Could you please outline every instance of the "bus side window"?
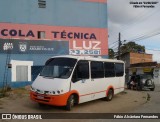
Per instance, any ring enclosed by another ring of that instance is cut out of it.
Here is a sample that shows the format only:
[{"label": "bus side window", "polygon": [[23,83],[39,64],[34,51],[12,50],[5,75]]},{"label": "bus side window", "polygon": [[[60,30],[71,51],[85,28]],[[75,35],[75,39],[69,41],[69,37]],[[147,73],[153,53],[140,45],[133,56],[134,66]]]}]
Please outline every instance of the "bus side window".
[{"label": "bus side window", "polygon": [[110,62],[106,62],[104,63],[105,73],[105,77],[115,77],[115,68],[114,63]]},{"label": "bus side window", "polygon": [[91,78],[104,78],[104,69],[103,62],[93,61],[91,63]]},{"label": "bus side window", "polygon": [[77,65],[73,74],[72,81],[72,82],[76,82],[83,79],[89,79],[89,62],[88,61],[80,60]]},{"label": "bus side window", "polygon": [[115,72],[117,77],[120,77],[124,75],[124,64],[122,63],[115,63]]}]

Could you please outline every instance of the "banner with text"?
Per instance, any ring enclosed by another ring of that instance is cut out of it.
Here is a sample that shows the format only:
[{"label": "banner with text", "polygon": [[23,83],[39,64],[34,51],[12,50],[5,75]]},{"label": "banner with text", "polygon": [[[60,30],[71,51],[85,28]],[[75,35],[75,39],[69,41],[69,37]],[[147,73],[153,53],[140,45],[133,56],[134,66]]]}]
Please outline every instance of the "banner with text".
[{"label": "banner with text", "polygon": [[[28,24],[22,24],[4,23],[0,23],[0,38],[3,39],[9,39],[28,40],[35,40],[37,41],[33,41],[32,46],[35,42],[37,46],[38,43],[42,46],[41,40],[45,41],[47,40],[54,41],[65,41],[69,43],[68,47],[64,47],[64,46],[57,49],[69,48],[69,54],[76,55],[101,55],[108,56],[108,36],[107,28],[95,28],[79,27],[59,26],[36,25]],[[21,47],[25,46],[24,42],[23,44],[22,42]],[[12,48],[12,44],[10,45],[10,48]],[[47,44],[51,43],[52,42],[47,42]],[[59,43],[61,42],[57,42],[55,43]],[[50,48],[52,47],[51,45]]]},{"label": "banner with text", "polygon": [[29,40],[17,40],[9,39],[11,40],[5,39],[0,39],[0,53],[4,53],[21,54],[57,54],[68,55],[69,51],[69,43],[66,41],[44,41],[40,40],[39,41],[31,40],[33,41]]}]

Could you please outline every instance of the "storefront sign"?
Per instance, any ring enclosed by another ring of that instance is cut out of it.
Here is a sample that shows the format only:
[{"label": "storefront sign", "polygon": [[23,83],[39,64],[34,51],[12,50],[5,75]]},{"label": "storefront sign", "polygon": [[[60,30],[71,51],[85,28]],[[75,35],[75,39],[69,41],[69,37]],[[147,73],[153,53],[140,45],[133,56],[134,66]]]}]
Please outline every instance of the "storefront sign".
[{"label": "storefront sign", "polygon": [[153,70],[153,68],[143,68],[143,72],[152,72]]},{"label": "storefront sign", "polygon": [[[0,38],[3,39],[17,39],[9,42],[5,42],[2,44],[4,50],[0,49],[1,50],[0,52],[3,53],[7,50],[12,50],[12,52],[16,52],[17,53],[16,49],[18,44],[19,52],[23,53],[27,52],[28,53],[32,52],[36,52],[40,53],[41,51],[44,52],[52,52],[56,48],[53,43],[59,44],[63,42],[64,43],[68,44],[68,47],[59,47],[59,49],[63,50],[63,48],[68,48],[69,51],[68,54],[77,55],[102,55],[107,56],[108,54],[108,44],[107,29],[105,28],[97,28],[79,27],[59,26],[36,25],[30,24],[22,24],[4,23],[0,23]],[[40,32],[43,32],[43,38],[41,39]],[[22,41],[21,43],[21,40],[29,40],[27,41]],[[18,43],[14,41],[19,40]],[[50,40],[52,42],[50,42],[46,40]],[[42,40],[43,39],[44,43]]]}]

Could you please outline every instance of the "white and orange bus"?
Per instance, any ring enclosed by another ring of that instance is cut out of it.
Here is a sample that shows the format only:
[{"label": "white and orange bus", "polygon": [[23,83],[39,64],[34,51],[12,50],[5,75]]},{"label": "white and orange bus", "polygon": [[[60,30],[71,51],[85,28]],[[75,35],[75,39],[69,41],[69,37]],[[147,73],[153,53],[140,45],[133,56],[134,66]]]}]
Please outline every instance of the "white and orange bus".
[{"label": "white and orange bus", "polygon": [[83,103],[89,101],[95,100],[96,99],[103,98],[109,101],[112,100],[113,96],[114,95],[120,92],[124,91],[125,77],[125,70],[124,66],[125,66],[124,62],[119,60],[113,60],[107,59],[97,58],[82,56],[57,56],[49,59],[46,63],[44,67],[41,72],[31,86],[30,98],[34,101],[38,102],[41,105],[45,104],[59,106],[66,106],[66,109],[69,110],[76,104]]}]

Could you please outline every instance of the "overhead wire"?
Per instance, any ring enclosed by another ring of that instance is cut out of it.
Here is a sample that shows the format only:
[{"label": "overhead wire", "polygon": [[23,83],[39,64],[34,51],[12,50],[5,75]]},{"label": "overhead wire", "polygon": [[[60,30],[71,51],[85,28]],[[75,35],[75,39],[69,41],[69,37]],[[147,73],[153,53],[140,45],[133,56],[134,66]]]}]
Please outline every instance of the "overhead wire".
[{"label": "overhead wire", "polygon": [[150,38],[154,36],[156,36],[160,34],[160,29],[159,31],[149,34],[144,35],[140,37],[138,37],[134,39],[132,39],[126,42],[132,41],[136,42],[139,41]]},{"label": "overhead wire", "polygon": [[[159,10],[160,8],[156,9],[152,11],[150,13],[146,12],[141,14],[140,15],[138,14],[138,16],[135,17],[135,19],[132,19],[132,22],[130,22],[122,26],[121,26],[122,29],[121,29],[121,32],[128,30],[129,28],[133,27],[133,25],[135,25],[135,24],[139,24],[138,21],[141,21],[145,19],[145,20],[149,20],[145,18],[147,18],[153,16],[155,13],[159,12]],[[146,13],[148,14],[146,16],[144,16]],[[109,34],[113,35],[113,30],[112,33]],[[143,23],[148,21],[143,21]],[[115,38],[115,36],[110,38]],[[132,26],[130,26],[132,24]],[[114,34],[114,35],[116,35]],[[127,26],[128,26],[128,27]],[[124,28],[125,27],[125,28]],[[126,27],[127,27],[127,28]]]}]

